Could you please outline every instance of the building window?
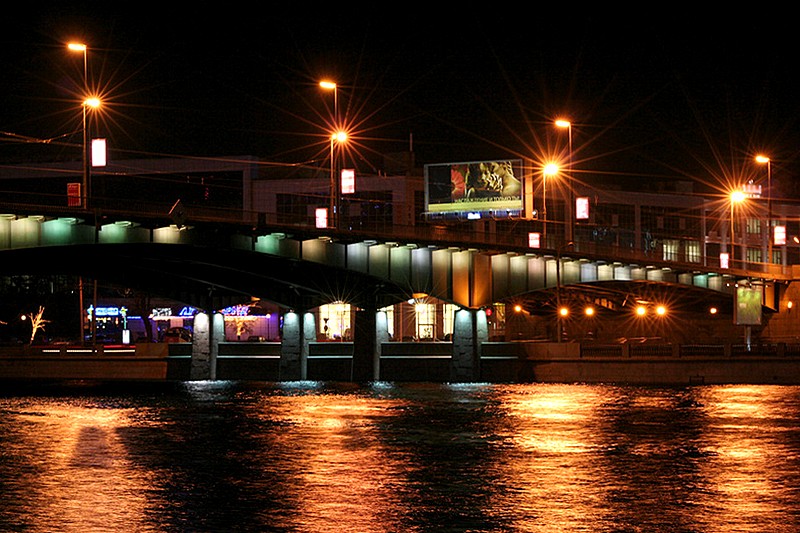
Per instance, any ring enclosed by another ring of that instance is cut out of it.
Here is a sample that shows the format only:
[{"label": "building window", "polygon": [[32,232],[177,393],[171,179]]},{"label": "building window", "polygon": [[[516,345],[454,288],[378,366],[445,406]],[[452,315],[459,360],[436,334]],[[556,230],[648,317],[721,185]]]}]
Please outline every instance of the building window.
[{"label": "building window", "polygon": [[671,239],[669,240],[663,240],[663,259],[670,261],[676,261],[679,259],[680,241]]},{"label": "building window", "polygon": [[762,256],[761,249],[759,248],[748,247],[746,250],[746,261],[751,262],[762,262]]},{"label": "building window", "polygon": [[454,331],[454,327],[455,313],[458,308],[459,307],[453,304],[445,303],[447,304],[443,304],[443,335],[447,338],[451,338]]},{"label": "building window", "polygon": [[761,232],[761,219],[757,218],[746,218],[746,230],[747,234],[754,235],[759,235]]},{"label": "building window", "polygon": [[319,331],[321,335],[330,340],[352,340],[350,319],[351,317],[351,305],[342,303],[327,304],[319,307]]},{"label": "building window", "polygon": [[434,304],[424,303],[417,303],[414,307],[415,311],[417,338],[419,340],[431,340],[435,337],[436,327],[436,307]]},{"label": "building window", "polygon": [[696,241],[685,241],[686,253],[686,258],[688,262],[694,262],[699,263],[701,260],[701,249],[700,242]]}]

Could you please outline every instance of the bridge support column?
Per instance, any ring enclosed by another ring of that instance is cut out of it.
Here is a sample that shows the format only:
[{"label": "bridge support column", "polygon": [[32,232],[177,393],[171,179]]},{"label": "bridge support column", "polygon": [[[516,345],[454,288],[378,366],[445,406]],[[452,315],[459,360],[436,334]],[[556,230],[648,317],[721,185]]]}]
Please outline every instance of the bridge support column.
[{"label": "bridge support column", "polygon": [[355,313],[355,322],[352,365],[351,370],[351,381],[361,382],[370,381],[376,381],[380,379],[380,359],[382,342],[388,341],[388,328],[385,312],[378,313],[374,305],[368,308],[360,309]]},{"label": "bridge support column", "polygon": [[313,313],[297,313],[292,311],[285,314],[283,318],[283,326],[281,344],[281,351],[279,371],[279,381],[294,381],[307,379],[307,368],[309,349],[309,342],[316,339],[316,325]]},{"label": "bridge support column", "polygon": [[480,369],[481,343],[488,340],[488,328],[485,310],[460,309],[455,315],[453,338],[453,347],[450,379],[454,382],[471,382],[480,380]]},{"label": "bridge support column", "polygon": [[216,373],[219,341],[224,338],[224,318],[222,314],[216,313],[212,314],[210,319],[207,313],[198,313],[194,318],[190,372],[189,380],[216,380]]}]

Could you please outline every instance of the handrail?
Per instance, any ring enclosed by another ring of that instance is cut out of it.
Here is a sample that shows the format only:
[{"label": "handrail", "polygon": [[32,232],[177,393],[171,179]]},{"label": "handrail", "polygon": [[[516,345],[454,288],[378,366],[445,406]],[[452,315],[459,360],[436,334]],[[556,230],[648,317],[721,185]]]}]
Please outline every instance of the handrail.
[{"label": "handrail", "polygon": [[[555,255],[557,249],[566,243],[552,239],[551,248],[532,249],[526,244],[527,234],[503,228],[488,233],[468,226],[426,222],[405,226],[394,224],[389,227],[374,225],[361,228],[349,226],[345,228],[316,228],[311,217],[218,207],[182,205],[184,219],[180,221],[182,225],[191,226],[223,224],[235,227],[237,232],[255,235],[278,233],[307,236],[311,238],[324,236],[345,242],[372,240],[434,246],[451,246],[501,252],[530,253]],[[699,256],[696,262],[663,259],[629,247],[582,241],[575,239],[571,253],[563,256],[608,261],[621,261],[685,271],[712,271],[742,278],[765,278],[786,281],[796,280],[794,267],[758,262],[734,262],[734,268],[722,269],[716,256]],[[4,202],[0,209],[0,218],[4,214],[20,216],[42,215],[57,218],[74,218],[99,224],[117,220],[127,220],[155,227],[177,223],[170,211],[175,204],[153,201],[142,202],[126,201],[123,206],[101,199],[95,199],[91,210],[59,205],[43,205],[41,200],[34,203],[16,202]]]}]

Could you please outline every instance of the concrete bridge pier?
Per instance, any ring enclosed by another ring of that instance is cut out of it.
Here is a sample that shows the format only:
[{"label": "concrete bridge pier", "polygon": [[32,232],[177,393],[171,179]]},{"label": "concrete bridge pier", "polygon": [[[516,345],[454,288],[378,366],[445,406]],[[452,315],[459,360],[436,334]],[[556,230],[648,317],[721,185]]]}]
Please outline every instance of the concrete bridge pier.
[{"label": "concrete bridge pier", "polygon": [[380,367],[381,347],[383,342],[388,342],[389,338],[387,317],[385,312],[378,312],[373,305],[371,308],[359,309],[355,315],[353,353],[351,372],[351,381],[359,382],[376,381],[380,379]]},{"label": "concrete bridge pier", "polygon": [[377,338],[376,323],[376,309],[372,306],[365,308],[360,308],[355,312],[354,323],[353,352],[351,370],[351,381],[361,382],[378,380],[379,362],[376,347]]},{"label": "concrete bridge pier", "polygon": [[290,311],[283,316],[283,325],[279,371],[279,381],[295,381],[307,379],[307,372],[309,349],[309,342],[316,340],[316,323],[313,313],[307,312],[299,312]]},{"label": "concrete bridge pier", "polygon": [[480,380],[480,369],[481,343],[488,340],[488,325],[485,310],[461,309],[455,313],[452,360],[450,374],[451,382],[472,382]]},{"label": "concrete bridge pier", "polygon": [[224,316],[219,313],[213,313],[210,319],[207,313],[198,313],[194,319],[194,331],[192,341],[192,352],[190,370],[190,380],[216,380],[218,350],[219,342],[224,339]]}]

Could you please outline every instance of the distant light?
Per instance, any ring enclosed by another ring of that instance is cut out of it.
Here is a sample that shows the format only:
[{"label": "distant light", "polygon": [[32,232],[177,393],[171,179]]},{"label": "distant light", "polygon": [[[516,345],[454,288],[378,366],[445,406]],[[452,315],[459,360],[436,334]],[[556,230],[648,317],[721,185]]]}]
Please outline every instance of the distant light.
[{"label": "distant light", "polygon": [[646,309],[645,307],[641,305],[636,307],[636,314],[639,316],[644,316],[646,313]]},{"label": "distant light", "polygon": [[758,163],[766,163],[770,162],[770,158],[760,154],[756,156],[755,159]]},{"label": "distant light", "polygon": [[516,313],[520,313],[522,310],[522,306],[518,304],[514,306],[514,310]]},{"label": "distant light", "polygon": [[68,45],[67,46],[69,50],[76,51],[85,52],[88,46],[82,43],[68,43]]},{"label": "distant light", "polygon": [[554,175],[558,173],[559,171],[559,166],[555,163],[547,163],[543,168],[543,173],[546,175]]},{"label": "distant light", "polygon": [[660,316],[664,316],[666,314],[667,310],[665,306],[661,305],[658,305],[656,309],[656,314]]},{"label": "distant light", "polygon": [[559,308],[559,315],[563,317],[564,317],[568,316],[569,312],[569,309],[566,307],[561,306],[563,307]]},{"label": "distant light", "polygon": [[559,119],[555,121],[555,125],[558,127],[563,128],[567,128],[571,127],[571,122],[563,119]]},{"label": "distant light", "polygon": [[744,201],[745,197],[746,197],[743,191],[739,190],[732,191],[730,197],[732,202],[737,203]]},{"label": "distant light", "polygon": [[716,307],[712,307],[709,309],[709,313],[713,315],[713,314],[717,314],[718,310]]},{"label": "distant light", "polygon": [[786,244],[786,226],[780,225],[774,227],[773,236],[773,240],[774,244],[778,246],[782,246]]},{"label": "distant light", "polygon": [[319,86],[322,88],[329,90],[333,90],[337,88],[337,84],[334,82],[328,80],[324,80],[319,82]]},{"label": "distant light", "polygon": [[328,224],[328,208],[316,208],[315,213],[315,223],[317,229],[327,228]]},{"label": "distant light", "polygon": [[467,213],[467,219],[470,220],[477,220],[481,219],[481,214],[478,212],[471,212]]},{"label": "distant light", "polygon": [[100,107],[101,103],[100,99],[96,97],[91,97],[84,100],[83,104],[88,107],[96,108]]},{"label": "distant light", "polygon": [[585,308],[585,315],[588,316],[593,316],[595,312],[595,310],[593,307],[589,306]]}]

